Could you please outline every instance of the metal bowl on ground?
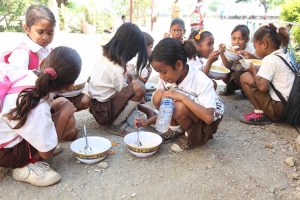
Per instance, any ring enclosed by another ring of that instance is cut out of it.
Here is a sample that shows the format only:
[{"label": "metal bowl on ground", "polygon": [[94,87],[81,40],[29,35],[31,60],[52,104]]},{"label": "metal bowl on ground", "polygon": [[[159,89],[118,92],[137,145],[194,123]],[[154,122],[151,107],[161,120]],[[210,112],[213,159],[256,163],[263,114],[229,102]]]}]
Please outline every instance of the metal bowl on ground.
[{"label": "metal bowl on ground", "polygon": [[138,147],[137,144],[137,132],[133,132],[128,134],[124,137],[124,141],[129,151],[129,152],[138,157],[148,157],[156,153],[160,146],[162,142],[162,137],[155,133],[144,131],[139,131],[139,138],[142,144],[142,146]]},{"label": "metal bowl on ground", "polygon": [[242,58],[237,54],[235,50],[226,48],[225,51],[225,56],[230,59],[233,60],[238,60]]},{"label": "metal bowl on ground", "polygon": [[93,164],[98,162],[102,160],[106,157],[111,146],[111,142],[107,139],[102,137],[94,136],[89,136],[88,138],[87,136],[88,143],[92,150],[92,152],[88,154],[84,151],[86,144],[85,138],[80,138],[71,143],[70,147],[73,152],[74,152],[77,159],[81,162],[88,164]]},{"label": "metal bowl on ground", "polygon": [[226,75],[227,74],[231,71],[230,70],[224,67],[220,66],[212,65],[209,73],[209,76],[213,78],[224,78]]},{"label": "metal bowl on ground", "polygon": [[251,63],[253,63],[254,66],[258,69],[260,68],[261,64],[261,60],[257,59],[241,59],[243,60],[238,61],[242,64],[243,68],[247,69],[249,68]]}]

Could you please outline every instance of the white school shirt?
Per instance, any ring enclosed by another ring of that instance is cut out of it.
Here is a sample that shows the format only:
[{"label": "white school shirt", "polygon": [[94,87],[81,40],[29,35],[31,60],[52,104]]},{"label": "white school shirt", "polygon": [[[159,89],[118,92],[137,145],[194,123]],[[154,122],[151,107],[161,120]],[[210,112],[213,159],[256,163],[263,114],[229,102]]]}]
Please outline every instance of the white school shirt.
[{"label": "white school shirt", "polygon": [[204,63],[208,62],[207,61],[206,59],[198,57],[197,55],[195,59],[189,59],[187,63],[190,67],[193,67],[201,71],[205,70],[204,69]]},{"label": "white school shirt", "polygon": [[88,92],[92,99],[95,99],[101,102],[104,102],[108,100],[115,92],[119,92],[125,87],[129,84],[126,83],[127,79],[127,72],[124,73],[124,68],[110,61],[104,56],[96,63],[96,64],[94,68],[90,77],[92,77],[91,78],[88,85]]},{"label": "white school shirt", "polygon": [[[280,49],[275,51],[269,55],[263,58],[262,61],[261,66],[258,71],[257,76],[264,78],[268,80],[273,83],[274,87],[279,91],[286,100],[288,99],[290,92],[292,88],[295,76],[294,74],[284,62],[277,56],[275,55],[279,55],[282,57],[290,64],[290,60],[288,55],[283,53],[282,49]],[[280,101],[279,97],[278,97],[270,85],[269,91],[272,99],[276,101]]]},{"label": "white school shirt", "polygon": [[[129,61],[128,62],[126,66],[128,72],[129,72],[133,74],[138,74],[137,70],[136,72],[137,56],[136,56],[134,57]],[[146,78],[148,75],[148,71],[146,67],[146,66],[141,70],[140,75],[142,78]]]},{"label": "white school shirt", "polygon": [[163,82],[163,84],[160,84],[157,89],[171,89],[177,92],[184,94],[196,103],[206,108],[214,108],[215,111],[214,116],[214,120],[220,119],[224,112],[224,105],[220,100],[217,95],[214,89],[214,86],[212,80],[205,75],[202,71],[200,71],[193,67],[189,67],[189,70],[187,75],[184,79],[180,84]]},{"label": "white school shirt", "polygon": [[[36,149],[41,152],[47,152],[55,148],[58,143],[57,133],[53,121],[52,121],[50,109],[51,109],[53,99],[50,93],[48,99],[41,99],[37,107],[32,110],[28,115],[25,124],[21,128],[17,129],[11,129],[9,125],[13,127],[17,124],[18,121],[9,121],[3,114],[16,107],[16,100],[19,93],[14,93],[6,95],[3,106],[0,116],[0,144],[2,144],[13,140],[4,148],[9,148],[13,147],[19,143],[24,139],[32,145]],[[6,72],[9,77],[12,81],[26,74],[28,75],[26,77],[15,84],[14,86],[34,86],[36,81],[37,77],[32,71],[27,70],[16,70],[12,69]],[[17,136],[21,136],[14,140],[13,139],[17,137]]]},{"label": "white school shirt", "polygon": [[[14,51],[13,51],[8,60],[11,65],[17,67],[17,69],[28,69],[29,61],[29,53],[24,49],[18,49]],[[24,35],[24,41],[21,43],[25,43],[26,45],[32,52],[37,53],[39,60],[39,62],[47,57],[51,50],[51,47],[50,49],[48,44],[48,46],[44,48],[33,41],[26,35]]]}]

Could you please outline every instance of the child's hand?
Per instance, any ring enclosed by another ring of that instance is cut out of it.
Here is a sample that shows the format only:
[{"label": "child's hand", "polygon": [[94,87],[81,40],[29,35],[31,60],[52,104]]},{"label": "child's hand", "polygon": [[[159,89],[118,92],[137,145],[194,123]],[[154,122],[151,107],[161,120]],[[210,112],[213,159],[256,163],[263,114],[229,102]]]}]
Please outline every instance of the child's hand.
[{"label": "child's hand", "polygon": [[167,90],[169,91],[165,91],[163,94],[162,98],[167,97],[169,97],[173,99],[174,100],[178,101],[182,101],[186,96],[183,94],[176,92],[172,90]]},{"label": "child's hand", "polygon": [[219,51],[223,53],[225,52],[226,46],[224,43],[220,43],[222,44],[219,44]]},{"label": "child's hand", "polygon": [[256,75],[258,71],[258,69],[252,64],[254,63],[250,63],[250,68],[249,66],[248,71],[252,73],[254,75]]},{"label": "child's hand", "polygon": [[244,50],[238,50],[237,53],[238,54],[243,56],[244,58],[249,59],[257,59],[257,57],[250,53]]},{"label": "child's hand", "polygon": [[208,58],[208,62],[212,63],[218,60],[218,59],[220,52],[218,51],[214,51],[210,53]]},{"label": "child's hand", "polygon": [[170,34],[168,33],[164,33],[164,38],[170,38]]},{"label": "child's hand", "polygon": [[136,129],[139,127],[147,127],[148,125],[147,120],[141,117],[137,118],[135,118],[134,121],[134,125]]}]

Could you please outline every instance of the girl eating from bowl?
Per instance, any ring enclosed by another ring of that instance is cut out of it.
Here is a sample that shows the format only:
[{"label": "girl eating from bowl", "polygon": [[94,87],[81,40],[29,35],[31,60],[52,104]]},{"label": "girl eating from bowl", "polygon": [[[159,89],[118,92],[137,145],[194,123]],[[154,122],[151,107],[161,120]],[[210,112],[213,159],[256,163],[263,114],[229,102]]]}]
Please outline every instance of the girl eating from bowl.
[{"label": "girl eating from bowl", "polygon": [[[185,150],[189,150],[206,143],[208,140],[213,138],[213,134],[216,133],[218,126],[221,121],[224,110],[224,106],[222,102],[218,101],[217,95],[213,87],[212,81],[201,71],[193,67],[189,67],[186,60],[196,56],[198,52],[194,41],[189,40],[182,42],[170,38],[166,38],[161,40],[154,49],[149,59],[155,71],[159,73],[160,77],[163,81],[163,84],[159,86],[153,95],[153,102],[158,110],[162,98],[169,97],[175,100],[173,116],[169,130],[162,135],[164,143],[165,142],[177,141],[171,146],[171,150],[175,152],[181,152]],[[156,115],[147,120],[142,118],[135,118],[135,125],[139,127],[144,127],[155,123],[157,117]]]},{"label": "girl eating from bowl", "polygon": [[[204,31],[203,29],[199,31],[198,30],[191,32],[190,36],[189,37],[190,40],[194,40],[197,46],[198,54],[195,58],[193,58],[188,61],[188,65],[191,67],[195,67],[197,69],[201,71],[208,76],[211,68],[211,66],[214,62],[218,60],[219,55],[219,51],[214,51],[214,38],[211,32],[207,31]],[[214,86],[215,90],[218,84],[214,81],[213,80]]]},{"label": "girl eating from bowl", "polygon": [[[222,79],[223,81],[226,85],[224,89],[224,91],[220,91],[219,94],[223,96],[228,96],[234,94],[236,89],[237,90],[242,89],[240,83],[240,76],[246,71],[239,62],[238,60],[233,60],[232,58],[226,57],[225,53],[226,47],[223,43],[219,45],[220,56],[222,60],[223,65],[230,70],[230,72],[226,77]],[[256,57],[252,55],[254,52],[254,48],[248,43],[250,38],[249,37],[250,32],[247,26],[245,25],[237,25],[233,30],[231,34],[231,44],[234,48],[233,52],[238,55],[238,54],[242,54],[246,56],[246,52],[248,52],[247,57],[248,58]],[[239,51],[243,50],[243,52]]]},{"label": "girl eating from bowl", "polygon": [[279,91],[285,99],[287,101],[292,88],[295,76],[294,74],[284,62],[285,59],[288,64],[290,61],[289,56],[283,53],[281,48],[287,46],[289,41],[289,37],[286,28],[282,27],[278,28],[271,24],[260,27],[255,33],[253,38],[256,51],[256,53],[262,60],[261,66],[258,71],[252,64],[246,73],[241,76],[241,85],[254,108],[254,112],[245,115],[240,121],[244,123],[255,125],[269,124],[273,122],[280,122],[284,121],[284,115],[285,107],[271,85]]}]

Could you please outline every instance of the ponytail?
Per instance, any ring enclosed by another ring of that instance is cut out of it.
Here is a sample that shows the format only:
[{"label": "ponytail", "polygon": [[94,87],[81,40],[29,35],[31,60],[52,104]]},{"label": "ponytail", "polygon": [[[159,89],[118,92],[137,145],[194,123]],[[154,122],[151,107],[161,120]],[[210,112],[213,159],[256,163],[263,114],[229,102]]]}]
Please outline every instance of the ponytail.
[{"label": "ponytail", "polygon": [[197,51],[196,45],[194,41],[195,40],[186,40],[183,42],[183,46],[186,53],[187,58],[190,59],[195,59],[195,58],[198,53],[198,49]]},{"label": "ponytail", "polygon": [[47,99],[49,98],[49,93],[62,89],[74,83],[78,76],[81,70],[81,59],[78,53],[74,49],[67,47],[62,46],[54,49],[47,57],[41,65],[41,72],[37,73],[38,77],[35,83],[35,89],[26,89],[21,92],[18,96],[16,102],[16,107],[12,109],[7,113],[4,116],[8,118],[8,120],[20,120],[15,127],[10,127],[13,129],[19,129],[26,123],[27,117],[30,113],[32,109],[36,108],[42,98]]},{"label": "ponytail", "polygon": [[256,40],[261,41],[264,37],[269,38],[274,45],[275,45],[276,49],[279,49],[280,47],[284,47],[288,45],[289,41],[289,36],[286,28],[283,27],[277,28],[274,24],[270,23],[269,24],[261,27],[256,31],[253,37]]},{"label": "ponytail", "polygon": [[161,62],[166,64],[172,66],[173,69],[175,69],[176,61],[181,60],[183,64],[183,66],[186,66],[187,60],[188,57],[190,59],[196,57],[197,53],[198,53],[197,50],[195,42],[191,40],[184,41],[183,43],[172,38],[166,38],[162,40],[155,46],[155,47],[149,59],[150,63],[153,61]]}]

